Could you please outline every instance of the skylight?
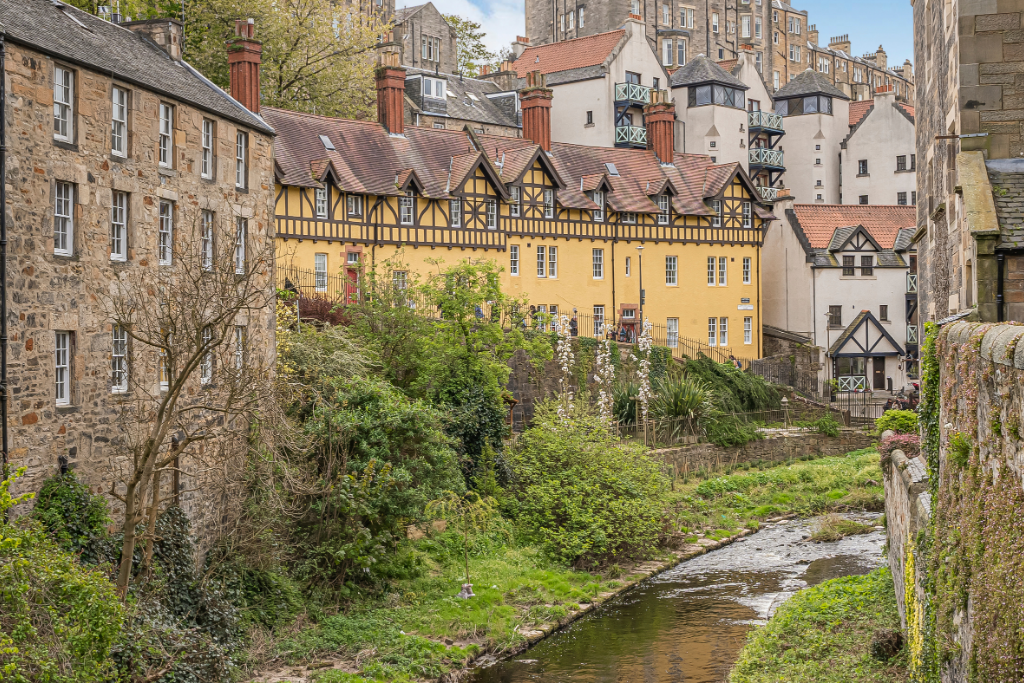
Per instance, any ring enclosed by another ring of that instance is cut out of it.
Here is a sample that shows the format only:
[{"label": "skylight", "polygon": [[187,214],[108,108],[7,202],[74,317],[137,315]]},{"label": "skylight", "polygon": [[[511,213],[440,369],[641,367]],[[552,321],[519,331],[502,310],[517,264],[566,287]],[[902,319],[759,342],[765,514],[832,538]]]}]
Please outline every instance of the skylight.
[{"label": "skylight", "polygon": [[613,176],[619,176],[619,172],[617,170],[616,166],[612,163],[609,162],[604,164],[608,173]]},{"label": "skylight", "polygon": [[334,145],[327,135],[319,135],[319,138],[323,145],[324,145],[325,149],[333,151],[336,149]]}]

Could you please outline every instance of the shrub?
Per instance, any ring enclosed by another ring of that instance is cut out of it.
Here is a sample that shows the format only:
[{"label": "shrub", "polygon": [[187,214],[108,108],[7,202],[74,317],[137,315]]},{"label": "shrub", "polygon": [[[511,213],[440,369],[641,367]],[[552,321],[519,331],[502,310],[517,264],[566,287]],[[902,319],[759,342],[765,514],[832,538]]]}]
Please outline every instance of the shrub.
[{"label": "shrub", "polygon": [[636,399],[639,395],[639,385],[632,382],[625,382],[616,385],[613,389],[613,416],[619,423],[627,425],[636,424],[637,420],[637,403]]},{"label": "shrub", "polygon": [[881,417],[876,419],[875,422],[878,434],[880,434],[887,430],[891,430],[898,434],[906,434],[917,433],[918,429],[918,417],[916,412],[909,410],[886,410]]},{"label": "shrub", "polygon": [[721,415],[710,419],[707,425],[707,437],[710,442],[716,445],[725,447],[740,446],[752,441],[764,438],[754,425],[746,423],[733,415]]},{"label": "shrub", "polygon": [[883,462],[889,459],[893,450],[902,450],[908,458],[916,458],[920,453],[920,437],[916,434],[896,434],[878,444],[878,450]]},{"label": "shrub", "polygon": [[524,530],[552,557],[579,566],[591,566],[647,555],[660,540],[665,496],[668,483],[657,462],[646,455],[642,448],[616,443],[603,423],[580,406],[565,421],[556,414],[556,406],[552,402],[537,406],[533,427],[524,433],[520,446],[511,456],[514,477],[513,492],[517,499],[519,520]]},{"label": "shrub", "polygon": [[761,377],[742,371],[727,363],[719,363],[701,354],[698,358],[687,360],[685,368],[687,377],[703,380],[714,392],[720,409],[727,413],[753,412],[778,409],[781,405],[779,392]]},{"label": "shrub", "polygon": [[42,524],[62,550],[78,555],[81,561],[91,564],[98,564],[112,560],[113,546],[107,537],[106,525],[110,522],[106,501],[102,496],[91,494],[87,486],[79,481],[72,470],[45,480],[30,516]]},{"label": "shrub", "polygon": [[822,417],[812,423],[812,426],[820,433],[832,437],[839,437],[841,425],[836,419],[830,410]]}]

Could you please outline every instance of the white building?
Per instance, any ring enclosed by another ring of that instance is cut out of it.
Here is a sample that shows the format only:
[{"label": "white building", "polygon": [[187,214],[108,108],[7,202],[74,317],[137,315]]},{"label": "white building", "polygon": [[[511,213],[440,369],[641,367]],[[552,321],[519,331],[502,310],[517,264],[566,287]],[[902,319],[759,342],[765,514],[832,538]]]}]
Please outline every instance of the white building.
[{"label": "white building", "polygon": [[773,212],[781,219],[779,228],[768,232],[763,250],[763,323],[812,338],[814,345],[827,350],[823,380],[836,379],[841,390],[900,390],[917,378],[918,339],[915,248],[911,241],[916,221],[916,210],[909,206],[855,206],[816,204],[794,204],[792,199],[779,199]]},{"label": "white building", "polygon": [[887,204],[916,205],[916,162],[914,108],[904,102],[897,102],[893,85],[879,87],[872,99],[849,104],[851,131],[841,145],[840,201],[844,204]]}]

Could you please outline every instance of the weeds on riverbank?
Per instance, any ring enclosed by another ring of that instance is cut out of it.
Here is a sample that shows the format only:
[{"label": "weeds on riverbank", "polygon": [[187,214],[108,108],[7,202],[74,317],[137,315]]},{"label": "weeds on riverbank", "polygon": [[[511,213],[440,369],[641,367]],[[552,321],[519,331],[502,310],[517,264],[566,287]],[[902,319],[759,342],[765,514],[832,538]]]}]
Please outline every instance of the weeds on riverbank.
[{"label": "weeds on riverbank", "polygon": [[[905,648],[890,659],[872,657],[872,640],[879,630],[898,632],[900,625],[891,575],[886,567],[866,575],[837,578],[801,591],[782,605],[766,625],[752,632],[730,676],[729,683],[772,683],[783,681],[790,683],[895,683],[908,681]],[[885,648],[875,647],[876,655]]]},{"label": "weeds on riverbank", "polygon": [[691,477],[684,483],[677,483],[676,489],[670,496],[669,523],[673,524],[675,533],[691,543],[699,533],[712,538],[725,532],[745,528],[756,529],[760,522],[772,517],[789,514],[809,516],[856,510],[882,511],[884,504],[884,493],[877,453],[874,449],[865,449],[842,456],[826,457],[786,464],[767,463],[763,466],[742,464],[732,469],[733,473],[723,476]]},{"label": "weeds on riverbank", "polygon": [[836,541],[848,536],[870,533],[874,530],[874,526],[844,518],[835,513],[831,513],[818,518],[814,531],[808,540],[819,542],[827,542]]}]

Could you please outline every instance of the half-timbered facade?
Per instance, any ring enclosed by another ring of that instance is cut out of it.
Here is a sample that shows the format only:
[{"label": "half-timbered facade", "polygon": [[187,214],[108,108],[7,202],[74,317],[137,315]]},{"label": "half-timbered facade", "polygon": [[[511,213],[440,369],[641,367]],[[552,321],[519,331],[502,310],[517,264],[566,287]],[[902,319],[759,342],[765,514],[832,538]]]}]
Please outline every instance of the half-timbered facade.
[{"label": "half-timbered facade", "polygon": [[460,131],[408,128],[398,135],[379,124],[265,109],[264,114],[276,131],[278,285],[336,294],[333,277],[354,291],[360,269],[388,262],[398,283],[412,271],[436,270],[435,260],[491,259],[503,266],[503,286],[510,294],[526,297],[537,310],[578,317],[579,334],[591,334],[602,324],[633,336],[644,316],[664,331],[669,346],[682,337],[724,348],[742,357],[760,357],[760,248],[772,214],[757,200],[756,190],[738,164],[714,165],[708,156],[675,154],[664,164],[652,150],[621,149],[552,143],[549,151],[529,140],[476,134],[470,129]]}]

